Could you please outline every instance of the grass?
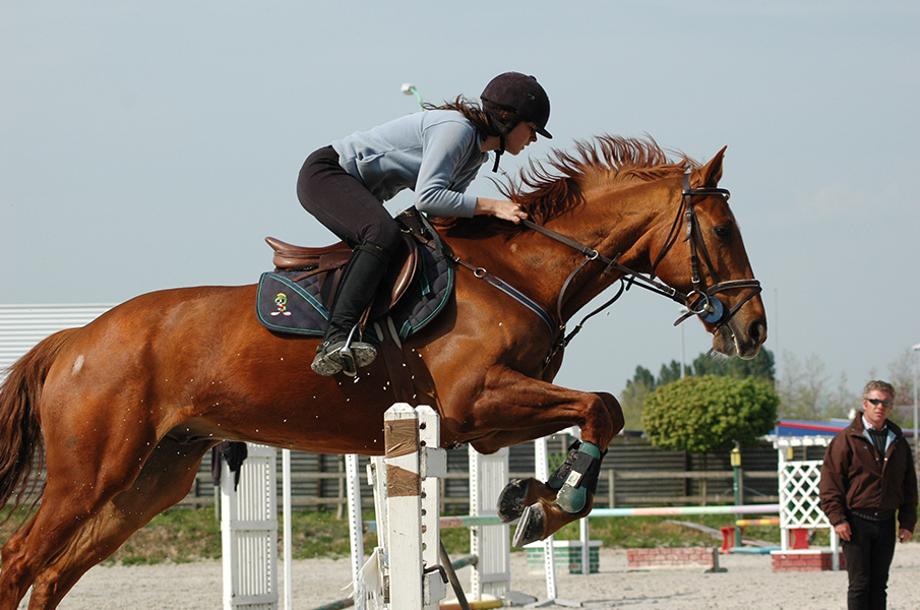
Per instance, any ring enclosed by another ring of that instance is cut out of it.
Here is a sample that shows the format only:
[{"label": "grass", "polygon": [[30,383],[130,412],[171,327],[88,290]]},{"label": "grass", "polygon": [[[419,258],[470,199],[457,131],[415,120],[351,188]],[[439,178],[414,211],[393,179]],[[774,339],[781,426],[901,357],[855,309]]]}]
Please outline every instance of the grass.
[{"label": "grass", "polygon": [[[106,562],[133,565],[169,562],[176,563],[219,559],[221,555],[220,530],[213,509],[172,509],[157,516],[148,525],[137,532]],[[604,548],[671,547],[708,545],[719,545],[720,541],[702,532],[670,522],[678,520],[700,524],[717,530],[734,522],[729,515],[689,515],[680,517],[631,517],[596,519],[590,521],[591,538],[602,542]],[[321,557],[346,557],[349,553],[348,525],[346,519],[336,519],[334,511],[295,511],[292,521],[294,559]],[[442,530],[442,539],[449,553],[455,555],[469,552],[469,535],[466,529]],[[744,536],[778,545],[780,538],[779,527],[756,526],[745,528]],[[578,523],[572,523],[557,533],[557,540],[578,539]],[[825,547],[829,544],[827,530],[818,530],[812,544]],[[5,541],[15,528],[15,518],[0,528],[0,541]],[[367,531],[364,536],[365,550],[376,546],[376,535]],[[373,511],[364,515],[365,520],[373,520]]]}]

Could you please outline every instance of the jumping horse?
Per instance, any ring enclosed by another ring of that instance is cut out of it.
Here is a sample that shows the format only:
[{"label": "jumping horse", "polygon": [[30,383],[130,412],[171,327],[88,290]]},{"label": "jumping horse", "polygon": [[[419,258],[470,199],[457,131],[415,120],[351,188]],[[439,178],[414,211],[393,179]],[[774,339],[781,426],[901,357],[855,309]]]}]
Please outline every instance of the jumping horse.
[{"label": "jumping horse", "polygon": [[[32,585],[29,609],[55,608],[84,572],[113,553],[132,533],[187,494],[205,452],[222,439],[244,440],[310,452],[380,454],[383,448],[383,412],[391,404],[385,369],[377,362],[355,378],[317,376],[308,369],[318,340],[277,336],[259,324],[254,314],[255,286],[177,288],[142,295],[117,306],[84,327],[63,330],[42,341],[12,366],[0,393],[0,506],[23,503],[23,490],[38,478],[44,453],[45,479],[39,506],[2,547],[0,610],[13,610]],[[433,381],[444,446],[468,443],[485,454],[578,424],[585,440],[604,450],[625,424],[618,401],[608,392],[584,392],[553,385],[567,341],[566,322],[590,301],[615,283],[644,286],[684,304],[712,334],[714,352],[753,358],[766,338],[765,312],[737,223],[728,205],[728,191],[720,188],[724,148],[705,164],[667,154],[652,141],[601,136],[531,166],[501,188],[527,211],[531,222],[515,226],[493,219],[463,219],[437,227],[456,261],[455,298],[427,328],[404,343],[404,352],[423,361]],[[511,482],[502,498],[501,516],[520,519],[515,543],[543,538],[591,511],[593,488],[575,509],[557,501],[560,485],[528,479]],[[597,471],[601,459],[592,459],[586,471]],[[495,288],[511,286],[520,299]]]}]

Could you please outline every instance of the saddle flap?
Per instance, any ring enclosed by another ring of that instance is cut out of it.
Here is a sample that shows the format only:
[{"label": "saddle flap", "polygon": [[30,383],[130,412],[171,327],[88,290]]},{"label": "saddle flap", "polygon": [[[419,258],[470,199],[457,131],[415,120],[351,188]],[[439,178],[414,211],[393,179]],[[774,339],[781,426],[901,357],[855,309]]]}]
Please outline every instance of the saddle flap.
[{"label": "saddle flap", "polygon": [[417,242],[409,235],[404,233],[404,257],[402,263],[396,275],[392,280],[389,301],[386,305],[386,310],[388,310],[400,300],[410,285],[418,269],[419,254]]}]

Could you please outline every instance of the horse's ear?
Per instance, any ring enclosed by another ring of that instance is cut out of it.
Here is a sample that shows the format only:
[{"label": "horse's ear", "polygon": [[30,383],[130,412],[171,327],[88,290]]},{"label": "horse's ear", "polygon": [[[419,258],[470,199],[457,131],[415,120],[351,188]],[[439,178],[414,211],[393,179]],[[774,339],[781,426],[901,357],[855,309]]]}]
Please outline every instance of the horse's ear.
[{"label": "horse's ear", "polygon": [[696,170],[696,182],[702,187],[716,187],[722,175],[722,165],[723,159],[727,146],[723,146],[714,156],[714,157],[703,166]]}]

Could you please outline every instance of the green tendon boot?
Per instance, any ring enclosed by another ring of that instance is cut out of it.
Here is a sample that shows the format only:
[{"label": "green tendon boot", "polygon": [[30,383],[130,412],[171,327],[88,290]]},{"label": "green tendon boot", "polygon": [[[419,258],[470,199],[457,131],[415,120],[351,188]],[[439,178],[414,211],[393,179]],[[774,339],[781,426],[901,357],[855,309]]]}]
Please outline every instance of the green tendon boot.
[{"label": "green tendon boot", "polygon": [[564,462],[551,473],[546,482],[546,486],[555,491],[560,490],[569,476],[572,470],[581,445],[581,440],[575,440],[569,447]]},{"label": "green tendon boot", "polygon": [[592,443],[584,441],[579,448],[570,472],[556,497],[556,504],[569,513],[578,513],[584,508],[587,502],[587,495],[596,485],[602,455],[600,449]]}]

